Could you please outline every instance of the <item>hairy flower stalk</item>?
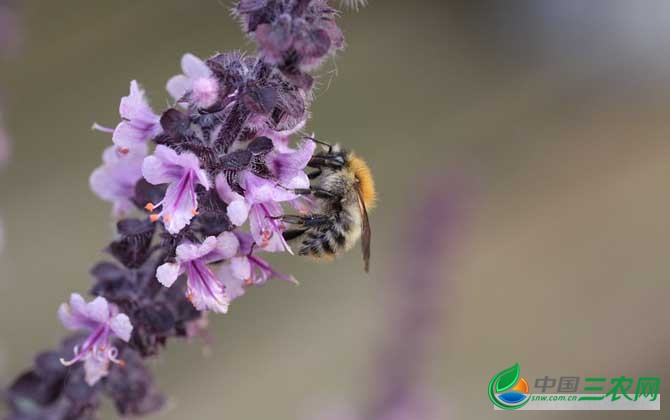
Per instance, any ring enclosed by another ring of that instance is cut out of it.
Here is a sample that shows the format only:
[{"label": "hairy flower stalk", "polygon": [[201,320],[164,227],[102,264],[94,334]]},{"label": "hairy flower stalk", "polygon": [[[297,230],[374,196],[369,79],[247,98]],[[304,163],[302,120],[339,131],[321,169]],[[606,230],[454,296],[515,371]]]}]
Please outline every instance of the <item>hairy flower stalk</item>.
[{"label": "hairy flower stalk", "polygon": [[309,202],[296,193],[310,186],[305,170],[317,145],[307,138],[293,146],[291,137],[306,126],[314,81],[310,73],[345,44],[335,20],[338,12],[325,0],[241,0],[233,9],[245,32],[259,46],[255,55],[238,52],[220,53],[204,61],[188,53],[181,60],[182,73],[170,79],[165,87],[174,100],[174,106],[156,113],[138,81],[131,81],[128,95],[123,97],[119,107],[120,121],[112,129],[95,123],[93,128],[110,136],[111,143],[103,153],[103,164],[90,175],[91,189],[102,199],[111,202],[119,236],[106,248],[116,262],[99,262],[91,271],[95,283],[89,292],[95,297],[89,304],[77,293],[58,311],[64,327],[78,332],[57,349],[37,356],[34,367],[19,377],[6,392],[10,419],[94,419],[101,393],[113,398],[120,415],[143,415],[159,409],[163,402],[142,359],[156,355],[171,337],[188,337],[202,330],[207,312],[226,313],[232,301],[245,294],[249,287],[264,285],[271,278],[296,283],[292,276],[280,274],[263,258],[262,253],[292,252],[282,235],[286,227],[281,220],[282,214],[308,209]]}]

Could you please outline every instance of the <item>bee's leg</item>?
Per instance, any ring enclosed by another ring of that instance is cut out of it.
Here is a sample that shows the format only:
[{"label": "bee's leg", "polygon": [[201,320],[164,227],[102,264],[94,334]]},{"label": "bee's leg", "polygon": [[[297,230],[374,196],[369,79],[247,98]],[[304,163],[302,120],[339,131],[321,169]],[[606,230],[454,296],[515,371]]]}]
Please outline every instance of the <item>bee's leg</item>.
[{"label": "bee's leg", "polygon": [[310,227],[319,226],[330,223],[330,219],[328,216],[316,214],[311,215],[285,215],[277,217],[277,219],[280,219],[285,222],[290,224],[295,225],[306,228]]},{"label": "bee's leg", "polygon": [[312,157],[310,161],[307,166],[314,168],[320,168],[327,167],[333,169],[339,169],[343,168],[345,164],[344,159],[342,156],[336,154],[332,155],[320,155]]},{"label": "bee's leg", "polygon": [[312,195],[317,198],[328,199],[334,199],[338,197],[336,195],[324,189],[317,187],[312,187],[307,189],[296,189],[292,190],[295,194],[302,195]]},{"label": "bee's leg", "polygon": [[306,228],[303,228],[299,229],[293,229],[282,232],[283,237],[286,241],[290,241],[301,236],[302,235],[309,229]]},{"label": "bee's leg", "polygon": [[308,178],[311,180],[313,180],[317,178],[322,174],[322,170],[321,168],[317,168],[315,171],[308,174]]},{"label": "bee's leg", "polygon": [[328,148],[328,154],[330,154],[332,153],[333,145],[330,144],[326,142],[318,140],[312,137],[308,136],[304,137],[304,138],[315,142],[316,143],[324,146]]},{"label": "bee's leg", "polygon": [[295,215],[284,215],[276,217],[276,219],[281,220],[287,223],[295,225],[304,225],[305,216]]}]

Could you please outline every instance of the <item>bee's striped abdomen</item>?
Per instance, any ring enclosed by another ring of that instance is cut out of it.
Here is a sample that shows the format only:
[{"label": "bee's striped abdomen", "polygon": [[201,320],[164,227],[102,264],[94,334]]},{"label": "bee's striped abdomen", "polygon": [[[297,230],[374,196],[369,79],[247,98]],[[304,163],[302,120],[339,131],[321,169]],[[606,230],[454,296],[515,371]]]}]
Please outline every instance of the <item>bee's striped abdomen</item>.
[{"label": "bee's striped abdomen", "polygon": [[304,235],[304,239],[301,244],[299,250],[299,255],[310,256],[317,258],[333,257],[344,252],[350,248],[352,244],[358,238],[352,238],[350,231],[351,223],[345,218],[337,217],[328,224],[312,228],[306,231]]}]

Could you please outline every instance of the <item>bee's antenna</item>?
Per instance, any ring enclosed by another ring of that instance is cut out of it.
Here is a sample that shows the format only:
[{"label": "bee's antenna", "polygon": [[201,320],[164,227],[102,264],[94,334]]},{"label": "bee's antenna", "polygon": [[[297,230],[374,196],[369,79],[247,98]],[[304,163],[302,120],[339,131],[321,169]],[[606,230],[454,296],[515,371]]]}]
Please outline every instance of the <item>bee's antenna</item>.
[{"label": "bee's antenna", "polygon": [[317,140],[317,139],[310,136],[306,136],[303,138],[310,140],[314,141],[314,142],[323,146],[328,147],[328,153],[332,153],[333,145],[330,144],[323,141]]}]

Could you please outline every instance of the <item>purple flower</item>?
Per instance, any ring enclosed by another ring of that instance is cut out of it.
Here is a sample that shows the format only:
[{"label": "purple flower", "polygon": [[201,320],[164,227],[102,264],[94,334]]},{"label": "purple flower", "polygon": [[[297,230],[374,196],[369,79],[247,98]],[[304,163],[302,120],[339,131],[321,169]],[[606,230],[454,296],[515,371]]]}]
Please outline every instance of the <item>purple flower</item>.
[{"label": "purple flower", "polygon": [[227,213],[230,220],[234,225],[241,226],[249,219],[251,232],[257,245],[264,250],[270,252],[280,252],[285,250],[292,252],[282,235],[285,226],[278,219],[283,213],[280,202],[295,200],[297,196],[285,187],[280,186],[274,181],[262,178],[249,171],[242,171],[240,175],[240,186],[245,192],[244,196],[232,190],[224,175],[218,175],[216,182],[217,191],[222,200],[228,204]]},{"label": "purple flower", "polygon": [[86,382],[92,386],[108,373],[109,361],[118,364],[124,363],[117,359],[118,350],[111,345],[111,337],[115,336],[127,343],[130,339],[133,328],[128,317],[124,314],[118,312],[116,306],[108,304],[106,298],[98,297],[88,303],[77,293],[71,295],[69,304],[63,303],[58,310],[59,317],[63,325],[70,330],[88,330],[90,334],[80,347],[75,345],[74,352],[75,357],[69,361],[61,359],[61,363],[67,367],[83,360],[86,374]]},{"label": "purple flower", "polygon": [[187,53],[182,57],[181,64],[183,74],[177,75],[171,78],[166,85],[166,89],[177,102],[181,101],[188,95],[195,105],[201,108],[208,108],[214,105],[219,98],[219,83],[213,76],[211,71],[204,62],[193,54]]},{"label": "purple flower", "polygon": [[311,158],[315,149],[315,143],[311,141],[304,141],[297,150],[286,148],[281,152],[271,152],[266,158],[266,164],[272,173],[276,177],[276,181],[260,177],[249,171],[241,171],[240,176],[240,186],[245,192],[244,197],[232,189],[225,176],[219,175],[216,180],[217,191],[224,202],[228,203],[227,213],[231,223],[240,226],[250,219],[250,230],[257,245],[262,249],[269,252],[280,252],[285,250],[292,252],[282,235],[285,226],[278,219],[283,213],[280,202],[292,202],[300,198],[291,190],[309,188],[310,183],[304,169]]},{"label": "purple flower", "polygon": [[290,137],[298,132],[304,128],[307,120],[303,118],[294,128],[282,131],[279,131],[271,129],[266,129],[262,130],[257,133],[258,136],[267,137],[271,139],[276,150],[282,152],[289,152],[292,150],[289,145],[290,141]]},{"label": "purple flower", "polygon": [[254,254],[255,241],[251,235],[244,233],[238,233],[237,238],[239,241],[239,251],[235,257],[230,258],[229,262],[220,266],[218,273],[226,288],[226,292],[231,302],[241,296],[245,294],[245,288],[251,286],[260,286],[264,284],[271,278],[276,278],[298,285],[297,280],[292,276],[288,276],[278,272],[272,268],[268,262]]},{"label": "purple flower", "polygon": [[155,185],[164,184],[169,184],[163,200],[158,203],[147,203],[147,209],[152,212],[154,208],[162,207],[160,214],[151,216],[153,221],[162,218],[168,231],[173,234],[179,233],[191,220],[197,213],[198,205],[197,201],[196,186],[201,185],[209,191],[210,182],[205,171],[201,169],[198,158],[190,152],[184,152],[180,154],[168,147],[160,145],[155,150],[154,154],[145,158],[142,167],[143,176],[148,182]]},{"label": "purple flower", "polygon": [[121,153],[116,146],[109,146],[102,155],[103,165],[92,172],[89,181],[90,187],[101,199],[113,203],[113,213],[115,217],[122,217],[132,210],[134,206],[131,200],[134,194],[135,185],[142,177],[142,163],[147,153],[147,147],[144,143],[128,149],[125,154]]},{"label": "purple flower", "polygon": [[220,313],[226,313],[231,300],[222,281],[213,272],[207,265],[210,263],[230,258],[237,254],[239,247],[239,242],[236,236],[229,232],[225,232],[217,237],[209,236],[202,244],[184,243],[178,246],[176,250],[176,263],[164,263],[158,269],[156,275],[158,281],[166,287],[171,287],[180,275],[185,273],[187,277],[187,296],[197,310],[203,311],[208,310]]},{"label": "purple flower", "polygon": [[305,172],[305,168],[310,161],[316,148],[316,143],[311,140],[303,141],[296,150],[291,149],[284,146],[278,141],[273,141],[275,148],[266,158],[266,164],[274,176],[285,186],[289,186],[297,185],[291,188],[309,188],[309,180]]},{"label": "purple flower", "polygon": [[119,109],[122,120],[113,131],[113,142],[124,152],[132,147],[145,142],[161,133],[162,129],[160,125],[160,116],[155,114],[147,102],[144,91],[140,87],[136,81],[132,81],[130,85],[130,96],[122,97]]},{"label": "purple flower", "polygon": [[[273,140],[274,149],[265,159],[266,165],[271,172],[280,182],[284,186],[289,186],[292,188],[309,188],[310,182],[304,170],[311,159],[316,148],[316,143],[310,140],[303,141],[299,146],[297,150],[291,149],[288,145],[288,137],[276,131],[273,135],[268,136]],[[307,213],[313,208],[313,203],[309,196],[298,196],[289,202],[290,204],[301,213]]]},{"label": "purple flower", "polygon": [[344,47],[344,38],[342,32],[335,22],[337,12],[324,0],[290,1],[286,0],[270,2],[250,0],[240,2],[235,10],[244,27],[252,36],[258,44],[259,52],[266,62],[276,66],[295,83],[303,87],[311,87],[312,79],[296,72],[312,70],[319,66],[327,57]]},{"label": "purple flower", "polygon": [[[97,416],[102,393],[113,400],[121,417],[144,415],[159,409],[163,402],[141,360],[159,354],[170,339],[200,335],[205,327],[209,311],[226,313],[231,301],[244,294],[247,287],[263,285],[272,278],[297,283],[294,278],[275,271],[259,254],[263,251],[291,251],[283,236],[286,228],[281,218],[289,204],[304,212],[319,199],[302,195],[311,184],[305,170],[317,145],[309,140],[290,148],[291,136],[304,129],[314,96],[311,69],[344,46],[342,33],[335,23],[337,12],[326,0],[238,0],[234,10],[259,48],[249,55],[235,51],[213,55],[206,63],[189,53],[181,59],[182,74],[171,78],[165,87],[183,109],[170,108],[155,114],[136,80],[130,84],[130,93],[120,100],[121,122],[112,129],[95,124],[93,128],[111,135],[114,144],[103,153],[103,164],[92,173],[89,181],[95,194],[113,203],[116,216],[129,212],[133,206],[142,205],[153,214],[137,219],[120,219],[117,224],[118,235],[105,249],[116,262],[99,262],[91,272],[95,280],[89,293],[99,297],[88,304],[77,294],[58,313],[67,328],[88,330],[89,336],[74,335],[56,350],[39,355],[31,369],[19,375],[8,391],[9,419],[44,418],[92,419]],[[236,228],[250,220],[245,234]]]}]

